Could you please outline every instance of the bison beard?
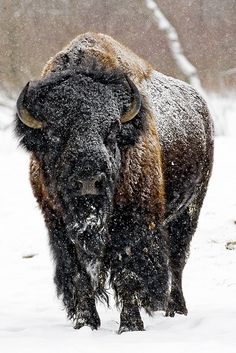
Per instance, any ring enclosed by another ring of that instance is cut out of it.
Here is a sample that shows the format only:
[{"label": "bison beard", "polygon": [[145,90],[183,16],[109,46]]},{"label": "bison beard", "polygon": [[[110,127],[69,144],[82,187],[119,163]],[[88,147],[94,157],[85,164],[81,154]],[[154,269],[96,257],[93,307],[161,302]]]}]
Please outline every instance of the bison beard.
[{"label": "bison beard", "polygon": [[95,305],[96,299],[104,299],[108,304],[107,285],[111,285],[114,290],[117,304],[121,309],[119,333],[144,329],[139,309],[143,308],[150,314],[157,310],[165,310],[167,316],[173,316],[177,313],[187,315],[187,310],[182,290],[182,274],[189,251],[190,242],[196,229],[200,211],[211,173],[213,152],[212,123],[205,103],[195,90],[186,84],[156,72],[152,67],[113,39],[105,35],[88,33],[78,37],[67,47],[48,62],[40,80],[28,83],[22,91],[17,102],[16,132],[23,145],[31,154],[30,179],[34,194],[43,213],[49,234],[50,243],[56,267],[55,280],[58,295],[61,296],[69,317],[77,329],[85,325],[97,330],[101,323]]}]

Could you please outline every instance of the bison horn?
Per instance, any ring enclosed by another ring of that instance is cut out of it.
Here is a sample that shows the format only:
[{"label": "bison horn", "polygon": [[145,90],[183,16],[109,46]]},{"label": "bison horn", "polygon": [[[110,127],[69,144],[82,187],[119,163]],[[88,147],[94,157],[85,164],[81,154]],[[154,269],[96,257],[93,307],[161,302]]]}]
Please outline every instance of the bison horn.
[{"label": "bison horn", "polygon": [[23,104],[25,95],[26,95],[30,83],[29,81],[22,91],[17,101],[16,108],[17,106],[17,113],[21,121],[27,126],[31,128],[38,129],[44,128],[42,127],[44,126],[43,122],[37,120],[33,117],[32,116],[24,106]]},{"label": "bison horn", "polygon": [[126,77],[126,79],[132,91],[133,95],[133,100],[131,106],[131,107],[128,112],[125,113],[121,118],[121,123],[125,123],[131,121],[138,113],[140,109],[141,105],[141,97],[139,91],[135,85],[129,78],[130,77]]}]

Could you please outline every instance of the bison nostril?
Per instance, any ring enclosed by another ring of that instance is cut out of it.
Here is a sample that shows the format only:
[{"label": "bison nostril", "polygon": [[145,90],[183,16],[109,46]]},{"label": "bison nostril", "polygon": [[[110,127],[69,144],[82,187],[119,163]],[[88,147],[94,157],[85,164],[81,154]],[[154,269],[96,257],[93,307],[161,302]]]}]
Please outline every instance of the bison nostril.
[{"label": "bison nostril", "polygon": [[75,191],[77,190],[81,190],[83,187],[83,181],[76,179],[78,178],[74,176],[70,178],[69,177],[68,184],[68,189],[71,190]]},{"label": "bison nostril", "polygon": [[95,187],[100,191],[101,191],[105,188],[106,184],[107,177],[106,177],[105,173],[102,173],[98,175],[95,180]]},{"label": "bison nostril", "polygon": [[91,177],[87,179],[77,179],[77,189],[79,192],[81,196],[86,195],[98,195],[102,193],[106,186],[106,182],[107,178],[105,174],[106,173],[101,173],[96,176]]}]

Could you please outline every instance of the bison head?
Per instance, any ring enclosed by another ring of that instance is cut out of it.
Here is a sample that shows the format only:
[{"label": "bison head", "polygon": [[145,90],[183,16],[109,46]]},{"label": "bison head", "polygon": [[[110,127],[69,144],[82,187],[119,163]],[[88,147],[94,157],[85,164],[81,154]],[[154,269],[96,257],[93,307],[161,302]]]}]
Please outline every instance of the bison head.
[{"label": "bison head", "polygon": [[121,155],[126,146],[135,142],[137,130],[141,128],[140,119],[131,120],[138,114],[141,104],[140,94],[131,80],[121,73],[98,71],[87,72],[71,71],[54,72],[38,81],[29,82],[22,91],[17,102],[17,132],[21,139],[21,144],[34,155],[39,162],[44,176],[44,181],[49,197],[60,206],[63,219],[69,237],[81,251],[92,253],[100,253],[102,244],[106,241],[108,220],[113,204],[113,197],[119,178],[121,166]]}]

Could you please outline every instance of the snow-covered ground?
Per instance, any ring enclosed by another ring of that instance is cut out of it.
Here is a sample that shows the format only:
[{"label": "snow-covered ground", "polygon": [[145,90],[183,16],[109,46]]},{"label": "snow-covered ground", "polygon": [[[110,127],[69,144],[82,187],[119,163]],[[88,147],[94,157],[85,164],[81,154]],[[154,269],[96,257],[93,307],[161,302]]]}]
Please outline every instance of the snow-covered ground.
[{"label": "snow-covered ground", "polygon": [[[151,318],[142,313],[146,328],[146,332],[138,332],[117,334],[119,314],[115,308],[108,309],[99,303],[99,309],[102,325],[98,331],[92,331],[88,328],[74,330],[69,322],[60,302],[56,297],[53,281],[53,267],[47,242],[47,234],[42,217],[33,198],[28,180],[28,156],[19,148],[10,131],[0,132],[0,261],[0,352],[5,353],[49,353],[72,353],[76,352],[87,353],[145,352],[206,353],[236,353],[236,250],[226,250],[226,243],[231,240],[236,240],[236,162],[235,154],[236,148],[236,139],[231,137],[216,137],[214,169],[209,189],[200,218],[199,226],[191,247],[191,254],[184,273],[184,291],[189,311],[188,317],[178,315],[174,318],[165,318],[161,311]],[[29,255],[36,255],[29,259]]]}]

